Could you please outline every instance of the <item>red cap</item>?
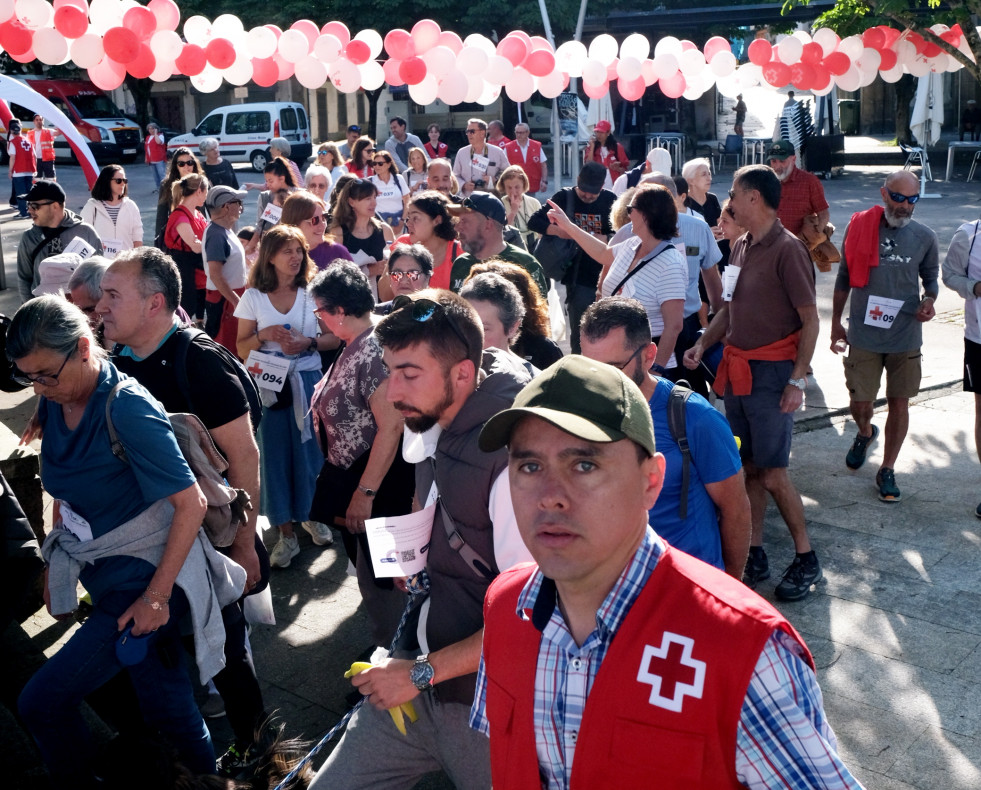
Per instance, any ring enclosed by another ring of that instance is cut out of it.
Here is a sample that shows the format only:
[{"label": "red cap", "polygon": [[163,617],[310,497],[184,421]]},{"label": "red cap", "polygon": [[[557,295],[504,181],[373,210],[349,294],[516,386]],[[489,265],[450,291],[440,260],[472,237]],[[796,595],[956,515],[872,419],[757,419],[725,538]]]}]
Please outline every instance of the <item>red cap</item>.
[{"label": "red cap", "polygon": [[609,133],[612,129],[611,123],[606,120],[601,120],[596,123],[594,127],[594,131],[600,132],[604,132]]}]

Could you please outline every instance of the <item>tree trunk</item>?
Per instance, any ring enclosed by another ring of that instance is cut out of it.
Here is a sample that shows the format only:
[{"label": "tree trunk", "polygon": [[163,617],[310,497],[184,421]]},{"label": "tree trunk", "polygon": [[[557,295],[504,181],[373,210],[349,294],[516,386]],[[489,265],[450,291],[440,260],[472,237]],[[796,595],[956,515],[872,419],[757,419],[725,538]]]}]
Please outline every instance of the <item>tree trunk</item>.
[{"label": "tree trunk", "polygon": [[[369,115],[367,128],[373,135],[377,125],[378,109],[378,101],[385,86],[381,87],[373,90],[365,90],[364,92],[368,100]],[[384,144],[383,140],[375,141],[380,146]]]},{"label": "tree trunk", "polygon": [[896,137],[898,141],[908,145],[916,145],[910,127],[912,109],[911,105],[916,91],[917,79],[910,74],[906,74],[895,84],[896,106]]},{"label": "tree trunk", "polygon": [[149,121],[150,111],[149,104],[153,81],[148,78],[138,79],[128,74],[124,78],[125,83],[133,98],[135,107],[135,116],[142,130],[144,129]]}]

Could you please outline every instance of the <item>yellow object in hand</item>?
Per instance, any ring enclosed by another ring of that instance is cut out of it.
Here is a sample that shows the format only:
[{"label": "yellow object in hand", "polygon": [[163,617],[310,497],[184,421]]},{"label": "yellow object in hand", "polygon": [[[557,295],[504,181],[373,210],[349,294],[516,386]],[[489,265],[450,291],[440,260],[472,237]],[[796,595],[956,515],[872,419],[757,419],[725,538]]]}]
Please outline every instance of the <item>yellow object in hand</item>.
[{"label": "yellow object in hand", "polygon": [[[405,716],[407,716],[411,724],[418,720],[418,716],[411,701],[408,701],[398,706],[388,709],[395,725],[402,735],[407,735]],[[367,669],[372,667],[373,665],[367,662],[354,662],[349,669],[344,675],[345,678],[349,679]]]}]

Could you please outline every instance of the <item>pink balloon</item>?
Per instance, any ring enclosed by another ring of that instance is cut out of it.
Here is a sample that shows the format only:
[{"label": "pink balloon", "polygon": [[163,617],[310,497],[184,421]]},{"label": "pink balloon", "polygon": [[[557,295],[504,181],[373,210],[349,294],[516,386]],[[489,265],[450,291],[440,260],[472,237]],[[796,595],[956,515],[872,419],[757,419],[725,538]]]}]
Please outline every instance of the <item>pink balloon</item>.
[{"label": "pink balloon", "polygon": [[[17,62],[26,64],[36,60],[36,56],[33,50],[33,46],[29,46],[26,51],[17,55],[8,52],[13,60]],[[33,42],[33,35],[32,37],[32,44]]]},{"label": "pink balloon", "polygon": [[731,48],[728,40],[720,36],[714,36],[707,41],[704,47],[703,51],[707,62],[711,61],[712,57],[720,52],[730,52]]},{"label": "pink balloon", "polygon": [[690,40],[685,39],[681,40],[682,52],[690,50],[698,50],[697,46]]},{"label": "pink balloon", "polygon": [[175,61],[175,67],[178,73],[188,76],[195,76],[203,71],[207,63],[207,59],[205,51],[202,47],[192,44],[185,44],[181,53]]},{"label": "pink balloon", "polygon": [[253,67],[253,75],[252,80],[258,85],[262,87],[271,87],[277,83],[279,71],[278,67],[272,58],[257,59],[253,58],[251,62]]},{"label": "pink balloon", "polygon": [[441,31],[440,27],[437,22],[429,19],[424,19],[415,23],[412,28],[411,35],[415,45],[416,53],[421,54],[438,44]]},{"label": "pink balloon", "polygon": [[531,36],[529,39],[532,51],[542,50],[546,50],[554,53],[554,49],[548,40],[540,36]]},{"label": "pink balloon", "polygon": [[127,70],[133,77],[141,79],[145,78],[149,78],[156,68],[156,59],[150,48],[147,44],[141,44],[139,52],[136,58],[127,65]]},{"label": "pink balloon", "polygon": [[315,23],[307,19],[295,21],[290,27],[290,29],[299,31],[303,33],[309,41],[309,45],[311,50],[320,34],[320,30]]},{"label": "pink balloon", "polygon": [[442,31],[438,41],[438,45],[445,46],[452,50],[454,54],[458,54],[464,47],[463,39],[456,33],[452,31]]},{"label": "pink balloon", "polygon": [[391,59],[404,60],[415,55],[415,46],[410,33],[403,29],[398,28],[392,30],[387,33],[384,39],[384,47]]},{"label": "pink balloon", "polygon": [[532,48],[532,39],[526,32],[519,30],[514,30],[507,35],[512,36],[518,38],[524,42],[527,46],[530,52]]},{"label": "pink balloon", "polygon": [[56,30],[68,39],[76,39],[83,35],[88,29],[88,18],[84,11],[75,6],[65,5],[54,11],[53,20]]},{"label": "pink balloon", "polygon": [[145,39],[152,35],[157,29],[158,23],[157,19],[153,12],[148,8],[140,6],[130,8],[126,11],[123,17],[123,27],[130,29],[141,39]]},{"label": "pink balloon", "polygon": [[642,98],[646,89],[646,85],[643,76],[631,81],[626,81],[619,79],[617,83],[617,89],[623,99],[629,101],[636,101]]},{"label": "pink balloon", "polygon": [[607,80],[612,81],[618,79],[618,75],[617,70],[619,62],[619,58],[614,58],[613,62],[607,67]]},{"label": "pink balloon", "polygon": [[383,63],[383,69],[386,81],[389,85],[393,86],[405,84],[400,74],[400,69],[402,64],[401,60],[391,58]]},{"label": "pink balloon", "polygon": [[772,46],[766,39],[756,39],[750,43],[747,52],[749,59],[753,64],[763,67],[770,62],[772,55]]},{"label": "pink balloon", "polygon": [[88,3],[84,0],[55,0],[52,4],[55,11],[56,11],[63,7],[70,6],[75,7],[83,11],[87,14],[88,12]]},{"label": "pink balloon", "polygon": [[663,94],[669,98],[678,98],[682,96],[687,88],[687,83],[683,74],[679,71],[666,79],[661,79],[658,84]]},{"label": "pink balloon", "polygon": [[271,31],[275,35],[277,42],[278,42],[284,32],[281,28],[274,24],[267,24],[263,26]]},{"label": "pink balloon", "polygon": [[103,37],[103,45],[107,56],[118,63],[125,64],[132,62],[139,54],[140,41],[136,33],[126,27],[113,27],[106,31]]},{"label": "pink balloon", "polygon": [[370,46],[365,42],[359,39],[355,39],[349,42],[345,50],[345,55],[350,61],[356,65],[362,64],[366,62],[370,59]]},{"label": "pink balloon", "polygon": [[272,58],[278,69],[278,81],[286,80],[293,76],[295,69],[295,64],[287,61],[277,52]]},{"label": "pink balloon", "polygon": [[205,53],[208,61],[211,65],[220,70],[229,68],[235,62],[237,55],[234,45],[228,39],[222,38],[214,38],[205,46]]},{"label": "pink balloon", "polygon": [[107,55],[95,66],[88,70],[89,77],[94,84],[103,90],[113,90],[121,85],[125,76],[125,69],[123,65],[116,62]]},{"label": "pink balloon", "polygon": [[341,43],[342,48],[346,46],[351,40],[351,35],[349,30],[344,23],[337,21],[327,22],[321,29],[319,33],[335,35]]},{"label": "pink balloon", "polygon": [[427,73],[427,68],[425,62],[419,57],[414,56],[403,61],[399,69],[399,75],[401,80],[404,84],[413,85],[419,84],[425,77]]},{"label": "pink balloon", "polygon": [[180,21],[180,12],[179,8],[174,0],[150,0],[147,7],[156,17],[158,30],[166,30],[175,31]]},{"label": "pink balloon", "polygon": [[17,55],[23,55],[32,49],[33,35],[32,31],[28,28],[15,17],[0,24],[0,47],[17,60]]},{"label": "pink balloon", "polygon": [[602,98],[608,94],[609,90],[609,82],[604,82],[598,85],[583,82],[583,90],[589,98],[596,99]]},{"label": "pink balloon", "polygon": [[521,65],[528,56],[530,48],[529,43],[512,33],[508,35],[500,41],[496,49],[497,54],[507,59],[516,67]]},{"label": "pink balloon", "polygon": [[528,72],[537,77],[543,77],[552,72],[555,67],[555,59],[554,55],[551,51],[544,49],[539,49],[533,51],[526,59],[523,66]]}]

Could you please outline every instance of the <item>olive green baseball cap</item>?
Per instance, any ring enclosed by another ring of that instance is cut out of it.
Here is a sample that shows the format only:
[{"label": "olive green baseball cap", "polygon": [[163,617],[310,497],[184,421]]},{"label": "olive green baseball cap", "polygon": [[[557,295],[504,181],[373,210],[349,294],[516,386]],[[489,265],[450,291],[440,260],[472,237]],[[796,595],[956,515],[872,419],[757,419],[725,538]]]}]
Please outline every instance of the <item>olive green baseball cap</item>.
[{"label": "olive green baseball cap", "polygon": [[656,451],[653,425],[648,403],[635,383],[614,367],[579,355],[569,355],[556,362],[525,386],[518,394],[512,407],[497,414],[484,425],[479,437],[479,447],[486,452],[492,452],[508,445],[514,425],[527,416],[539,417],[571,435],[593,442],[614,442],[629,438],[653,455]]}]

